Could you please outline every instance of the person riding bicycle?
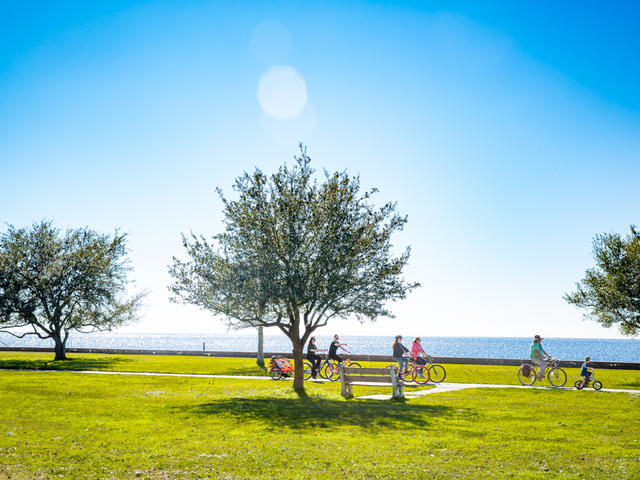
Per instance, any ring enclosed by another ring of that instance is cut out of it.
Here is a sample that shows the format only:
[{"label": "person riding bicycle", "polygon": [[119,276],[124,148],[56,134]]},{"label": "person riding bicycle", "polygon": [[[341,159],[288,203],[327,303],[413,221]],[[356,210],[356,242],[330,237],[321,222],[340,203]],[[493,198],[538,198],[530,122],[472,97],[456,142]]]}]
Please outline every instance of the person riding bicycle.
[{"label": "person riding bicycle", "polygon": [[588,386],[589,383],[591,378],[592,370],[590,366],[590,357],[586,356],[584,362],[581,367],[580,375],[584,378],[583,385],[584,387]]},{"label": "person riding bicycle", "polygon": [[427,355],[422,346],[421,345],[421,341],[420,337],[416,337],[412,342],[412,346],[410,354],[410,359],[418,365],[425,365],[427,361],[423,358],[419,357],[419,354]]},{"label": "person riding bicycle", "polygon": [[410,351],[402,344],[402,335],[397,335],[394,340],[392,347],[392,354],[393,360],[399,364],[399,374],[405,373],[408,369],[409,359],[404,354]]},{"label": "person riding bicycle", "polygon": [[537,376],[537,380],[543,379],[545,375],[544,375],[547,365],[545,359],[546,358],[550,360],[553,358],[542,348],[541,342],[543,339],[539,335],[535,335],[534,340],[531,346],[530,353],[530,357],[531,361],[539,366],[539,371]]},{"label": "person riding bicycle", "polygon": [[[420,357],[419,354],[427,355],[422,346],[421,345],[421,341],[420,337],[416,337],[412,342],[412,346],[410,354],[410,359],[417,365],[426,365],[426,360]],[[424,378],[423,369],[419,369],[419,376]]]},{"label": "person riding bicycle", "polygon": [[330,345],[328,352],[328,359],[337,361],[339,364],[345,360],[337,354],[338,347],[346,352],[351,353],[343,347],[348,345],[339,343],[339,338],[336,333],[332,342]]},{"label": "person riding bicycle", "polygon": [[318,349],[315,344],[315,337],[311,337],[308,344],[306,358],[311,363],[312,369],[312,377],[313,379],[317,378],[317,374],[322,360],[321,356],[316,352],[327,351]]}]

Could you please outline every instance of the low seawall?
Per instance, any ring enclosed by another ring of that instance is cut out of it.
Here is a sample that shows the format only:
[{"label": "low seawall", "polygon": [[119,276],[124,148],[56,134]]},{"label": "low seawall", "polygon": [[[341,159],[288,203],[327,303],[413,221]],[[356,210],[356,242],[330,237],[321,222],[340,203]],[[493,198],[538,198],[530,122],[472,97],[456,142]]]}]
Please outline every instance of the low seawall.
[{"label": "low seawall", "polygon": [[[111,354],[126,355],[167,355],[190,356],[257,358],[256,352],[210,351],[190,350],[166,350],[154,349],[150,350],[136,349],[109,349],[87,348],[68,348],[67,353]],[[452,364],[485,365],[518,366],[527,360],[521,359],[466,358],[460,357],[432,357],[435,363]],[[590,362],[594,368],[607,369],[640,370],[640,363],[618,362]],[[351,359],[355,361],[394,362],[390,356],[382,355],[351,355]],[[27,347],[0,347],[0,351],[31,352],[54,352],[53,348]],[[564,360],[560,362],[561,367],[575,368],[580,367],[583,361],[579,360],[572,361]],[[291,357],[291,352],[264,352],[265,359],[275,355]]]}]

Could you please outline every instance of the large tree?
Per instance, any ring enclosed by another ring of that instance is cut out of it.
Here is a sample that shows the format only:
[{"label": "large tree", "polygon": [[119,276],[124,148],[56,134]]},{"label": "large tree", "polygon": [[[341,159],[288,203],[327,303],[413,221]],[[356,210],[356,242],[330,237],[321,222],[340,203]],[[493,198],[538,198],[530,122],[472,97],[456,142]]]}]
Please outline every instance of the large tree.
[{"label": "large tree", "polygon": [[125,299],[129,268],[126,259],[126,235],[116,233],[112,236],[101,234],[85,228],[66,231],[63,235],[47,220],[28,228],[17,229],[9,225],[8,231],[0,236],[0,329],[17,337],[35,335],[43,339],[53,339],[55,346],[55,360],[66,360],[66,344],[70,331],[88,332],[109,330],[135,318],[135,314],[143,293]]},{"label": "large tree", "polygon": [[409,259],[409,248],[397,256],[392,253],[391,235],[405,225],[407,218],[398,214],[394,203],[387,203],[377,209],[371,202],[371,196],[375,191],[360,193],[359,177],[350,177],[346,172],[326,173],[322,183],[316,180],[305,148],[301,145],[293,166],[284,165],[271,177],[258,170],[251,174],[245,173],[234,182],[237,200],[227,200],[219,190],[224,206],[224,232],[213,236],[210,241],[201,236],[182,236],[188,258],[185,262],[174,257],[170,272],[175,281],[170,288],[174,300],[198,305],[221,316],[233,326],[277,327],[291,340],[295,367],[294,388],[303,388],[303,346],[314,331],[332,319],[354,317],[363,320],[392,315],[385,305],[389,301],[405,298],[407,292],[419,284],[404,282],[402,272]]},{"label": "large tree", "polygon": [[597,235],[593,242],[593,252],[596,266],[587,270],[584,279],[577,284],[577,290],[573,293],[563,296],[568,302],[588,310],[584,317],[590,318],[607,327],[617,325],[621,333],[628,335],[636,335],[640,330],[640,233],[631,225],[629,235],[625,236],[616,233]]}]

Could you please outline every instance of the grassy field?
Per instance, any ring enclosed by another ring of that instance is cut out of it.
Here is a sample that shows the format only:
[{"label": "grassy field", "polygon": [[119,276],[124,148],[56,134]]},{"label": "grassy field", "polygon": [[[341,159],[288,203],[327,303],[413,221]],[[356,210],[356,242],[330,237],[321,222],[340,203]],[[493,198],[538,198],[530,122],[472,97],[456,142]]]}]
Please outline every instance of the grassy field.
[{"label": "grassy field", "polygon": [[[260,380],[96,375],[67,373],[2,371],[0,381],[0,479],[24,480],[29,479],[299,479],[336,477],[346,479],[501,478],[640,479],[640,395],[544,389],[473,389],[427,395],[404,402],[341,399],[338,384],[309,383],[302,398],[293,392],[290,383]],[[479,369],[470,373],[452,369],[451,376],[464,377],[502,378],[500,372],[488,367],[466,367]],[[199,359],[249,369],[251,360],[229,359]],[[194,369],[196,364],[179,366],[181,362],[190,363],[191,358],[171,357],[165,365],[180,370]],[[638,383],[638,375],[622,382]],[[356,393],[369,393],[366,386]],[[213,368],[206,373],[222,373]]]},{"label": "grassy field", "polygon": [[[257,366],[255,360],[243,358],[202,357],[147,355],[113,355],[91,354],[71,354],[69,361],[53,362],[53,353],[17,352],[0,352],[0,368],[36,369],[41,370],[59,369],[78,370],[95,370],[135,372],[213,374],[222,375],[266,375],[265,371]],[[519,367],[466,365],[445,365],[447,372],[446,382],[501,384],[519,384],[516,373]],[[596,375],[606,388],[640,389],[640,371],[598,369]],[[579,378],[579,369],[566,369],[568,376],[567,386]],[[362,362],[364,365],[383,367],[385,363]],[[541,385],[549,385],[545,380]]]}]

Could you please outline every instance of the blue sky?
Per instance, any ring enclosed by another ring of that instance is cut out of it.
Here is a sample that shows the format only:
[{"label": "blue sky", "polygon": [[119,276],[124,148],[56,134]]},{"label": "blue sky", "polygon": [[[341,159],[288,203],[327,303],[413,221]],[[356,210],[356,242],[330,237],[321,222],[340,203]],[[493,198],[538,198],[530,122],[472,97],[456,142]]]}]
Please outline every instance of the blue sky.
[{"label": "blue sky", "polygon": [[[523,5],[512,2],[193,2],[112,2],[25,2],[0,6],[0,221],[22,227],[46,217],[62,228],[84,226],[111,233],[116,227],[128,232],[137,288],[150,290],[141,321],[126,331],[202,333],[226,331],[221,322],[192,307],[169,304],[167,267],[173,255],[181,256],[180,232],[215,233],[221,229],[221,204],[214,191],[217,185],[230,194],[234,177],[256,167],[270,173],[295,153],[298,139],[306,142],[317,169],[344,170],[360,175],[363,187],[379,187],[379,201],[396,200],[409,225],[395,240],[399,248],[411,244],[413,256],[406,276],[424,285],[406,300],[393,306],[397,320],[382,319],[365,329],[355,322],[332,323],[327,332],[428,335],[616,337],[618,332],[582,320],[581,312],[561,300],[592,263],[591,240],[596,233],[628,230],[629,224],[640,224],[640,7],[631,2],[536,2]],[[292,118],[275,118],[258,99],[259,82],[276,66],[287,66],[303,79],[307,94],[282,88],[279,95],[306,99]]]}]

